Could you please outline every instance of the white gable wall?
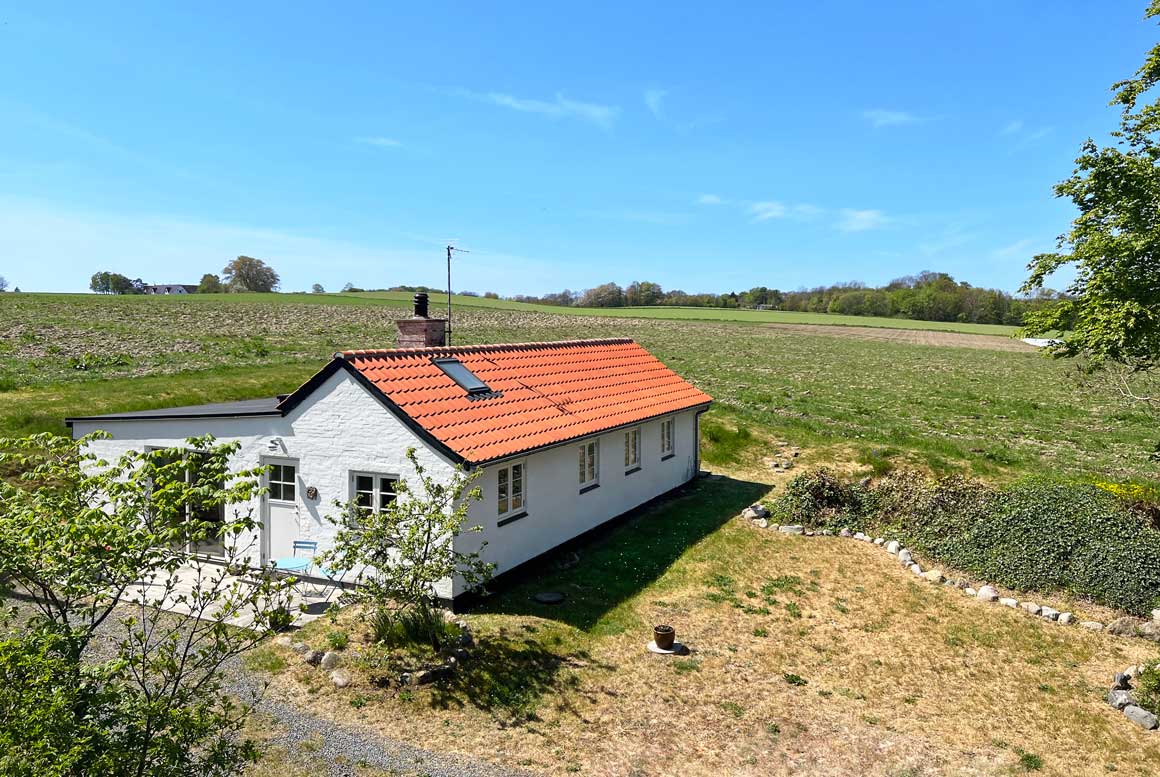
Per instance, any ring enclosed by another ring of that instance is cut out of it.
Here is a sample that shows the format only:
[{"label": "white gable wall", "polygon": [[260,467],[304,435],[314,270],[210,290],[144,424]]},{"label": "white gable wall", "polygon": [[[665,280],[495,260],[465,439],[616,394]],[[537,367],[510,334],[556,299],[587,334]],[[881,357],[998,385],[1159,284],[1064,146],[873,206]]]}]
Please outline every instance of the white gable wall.
[{"label": "white gable wall", "polygon": [[[432,477],[446,481],[455,467],[433,450],[344,371],[337,372],[285,417],[274,416],[200,419],[75,421],[72,433],[78,437],[100,428],[112,434],[112,439],[93,442],[92,450],[107,460],[133,449],[180,446],[187,438],[211,434],[220,441],[237,441],[242,445],[230,466],[237,470],[294,459],[298,463],[295,508],[287,512],[279,530],[297,535],[281,541],[287,548],[291,539],[318,540],[320,551],[331,544],[337,528],[325,518],[337,512],[333,501],[350,501],[349,473],[353,471],[399,476],[412,481],[415,473],[404,455],[408,448],[415,448],[420,463]],[[318,489],[319,497],[312,501],[305,496],[309,485]],[[450,581],[445,581],[438,592],[445,597],[451,596]],[[257,501],[240,509],[252,508],[258,516],[263,505]],[[273,452],[269,443],[279,437],[283,445]]]},{"label": "white gable wall", "polygon": [[[660,418],[641,424],[640,470],[626,476],[624,465],[624,430],[598,435],[600,447],[599,487],[580,494],[579,478],[579,441],[536,452],[517,460],[526,463],[526,516],[499,527],[497,465],[486,466],[475,484],[481,489],[483,499],[471,505],[467,526],[481,525],[484,531],[460,535],[456,545],[463,551],[478,549],[480,541],[487,541],[483,556],[496,564],[495,574],[500,574],[691,480],[696,475],[698,435],[696,410],[687,410],[668,417],[675,418],[673,457],[662,461]],[[460,581],[456,581],[456,595],[463,593]]]}]

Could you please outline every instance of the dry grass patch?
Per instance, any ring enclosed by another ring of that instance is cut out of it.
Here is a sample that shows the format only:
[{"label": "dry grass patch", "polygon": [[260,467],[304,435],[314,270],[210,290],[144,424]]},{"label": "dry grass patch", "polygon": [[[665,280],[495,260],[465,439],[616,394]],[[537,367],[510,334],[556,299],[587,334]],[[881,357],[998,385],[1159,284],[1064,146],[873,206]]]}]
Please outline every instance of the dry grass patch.
[{"label": "dry grass patch", "polygon": [[[426,748],[445,749],[549,774],[655,774],[659,765],[679,773],[916,775],[1037,773],[1062,775],[1160,772],[1160,738],[1133,727],[1102,700],[1112,673],[1155,654],[1151,645],[1053,624],[916,579],[876,547],[835,538],[790,537],[724,518],[761,492],[761,485],[727,479],[699,482],[687,493],[580,549],[581,564],[565,571],[547,566],[469,615],[481,649],[463,675],[445,686],[409,689],[373,686],[367,673],[342,692],[332,688],[319,671],[296,664],[276,680],[272,690],[337,719],[359,723]],[[676,659],[646,653],[652,623],[671,622],[692,653]],[[557,609],[531,603],[530,592],[548,589],[566,591],[570,601]]]}]

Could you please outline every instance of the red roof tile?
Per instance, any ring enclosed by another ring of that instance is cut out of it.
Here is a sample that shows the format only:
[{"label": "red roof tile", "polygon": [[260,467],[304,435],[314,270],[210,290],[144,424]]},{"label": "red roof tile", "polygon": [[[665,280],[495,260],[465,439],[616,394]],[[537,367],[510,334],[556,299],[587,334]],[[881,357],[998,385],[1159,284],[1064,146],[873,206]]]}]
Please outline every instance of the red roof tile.
[{"label": "red roof tile", "polygon": [[[431,436],[469,462],[481,462],[516,454],[708,403],[711,398],[673,372],[641,346],[628,338],[541,343],[350,351],[338,355]],[[471,397],[432,361],[437,358],[456,358],[488,385],[494,394],[483,398]]]}]

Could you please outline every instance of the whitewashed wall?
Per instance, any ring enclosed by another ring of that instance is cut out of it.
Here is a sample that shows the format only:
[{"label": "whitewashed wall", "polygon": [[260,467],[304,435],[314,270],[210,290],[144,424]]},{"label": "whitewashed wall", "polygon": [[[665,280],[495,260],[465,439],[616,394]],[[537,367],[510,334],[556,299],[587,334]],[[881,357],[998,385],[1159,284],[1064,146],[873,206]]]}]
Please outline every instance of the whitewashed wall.
[{"label": "whitewashed wall", "polygon": [[[590,529],[595,527],[687,482],[696,475],[698,438],[696,411],[690,410],[675,414],[674,457],[662,461],[659,419],[642,424],[640,471],[626,476],[623,464],[624,432],[620,431],[600,435],[600,459],[599,488],[581,494],[578,479],[578,441],[531,454],[523,459],[527,466],[527,516],[502,526],[497,526],[498,466],[485,467],[477,483],[482,492],[482,499],[470,507],[468,525],[481,525],[483,532],[461,535],[457,546],[465,551],[478,549],[480,541],[488,541],[483,557],[497,564],[496,574],[507,571]],[[457,580],[456,594],[462,593]]]},{"label": "whitewashed wall", "polygon": [[[113,434],[112,439],[94,442],[93,451],[107,459],[131,449],[178,446],[187,438],[211,434],[220,441],[238,441],[242,445],[231,466],[239,470],[274,461],[297,460],[296,508],[287,522],[278,523],[273,530],[295,534],[290,539],[318,540],[320,551],[331,545],[337,528],[325,518],[336,513],[334,499],[346,503],[351,497],[348,474],[353,470],[413,479],[414,473],[404,454],[409,447],[415,447],[422,467],[439,480],[449,479],[454,468],[447,460],[425,446],[416,435],[343,371],[339,371],[285,417],[109,421],[74,423],[73,434],[78,437],[99,428]],[[305,493],[309,485],[319,490],[318,500],[308,500]],[[450,580],[439,586],[439,596],[451,596]],[[282,438],[282,447],[272,452],[267,445],[275,438]],[[263,506],[256,502],[238,507],[254,509],[256,517]],[[246,537],[243,542],[258,541],[258,537]],[[258,564],[256,543],[254,563]]]}]

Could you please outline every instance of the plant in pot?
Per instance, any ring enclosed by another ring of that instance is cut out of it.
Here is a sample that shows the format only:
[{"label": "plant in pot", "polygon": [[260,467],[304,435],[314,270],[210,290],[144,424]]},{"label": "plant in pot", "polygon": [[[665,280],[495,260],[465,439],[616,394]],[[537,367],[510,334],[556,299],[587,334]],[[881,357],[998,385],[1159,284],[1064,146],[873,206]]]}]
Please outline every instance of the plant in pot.
[{"label": "plant in pot", "polygon": [[669,625],[658,625],[654,627],[654,641],[657,648],[661,650],[671,650],[675,641],[675,629]]}]

